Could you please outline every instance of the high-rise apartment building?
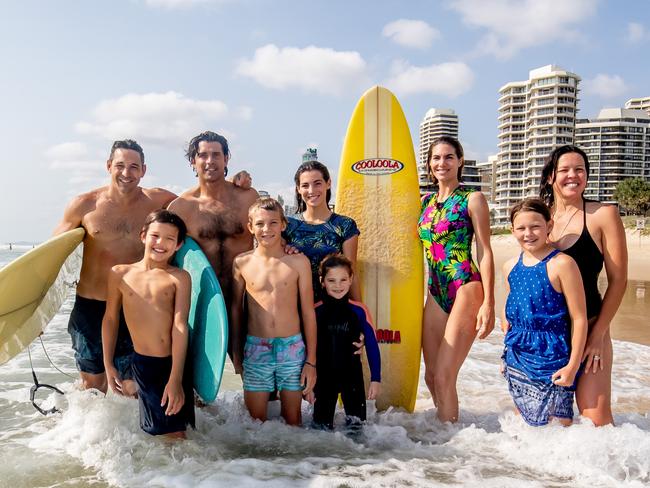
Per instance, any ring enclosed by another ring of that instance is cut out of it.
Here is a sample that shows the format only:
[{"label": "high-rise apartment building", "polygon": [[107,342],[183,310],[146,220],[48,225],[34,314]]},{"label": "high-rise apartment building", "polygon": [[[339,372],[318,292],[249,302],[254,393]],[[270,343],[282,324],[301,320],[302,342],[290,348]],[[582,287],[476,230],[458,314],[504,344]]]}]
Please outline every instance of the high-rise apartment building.
[{"label": "high-rise apartment building", "polygon": [[[437,138],[443,136],[449,136],[458,139],[459,127],[458,115],[451,109],[442,109],[432,108],[427,111],[424,118],[420,124],[419,139],[418,164],[418,170],[420,191],[422,194],[433,190],[433,185],[429,178],[427,168],[427,156],[428,150],[432,142]],[[463,184],[480,190],[481,186],[479,172],[476,160],[465,159],[462,177]]]},{"label": "high-rise apartment building", "polygon": [[650,97],[644,97],[640,98],[633,98],[629,100],[625,103],[625,108],[628,109],[639,110],[643,110],[650,114]]},{"label": "high-rise apartment building", "polygon": [[307,148],[303,154],[302,157],[302,163],[303,163],[310,161],[318,161],[317,149],[315,148]]},{"label": "high-rise apartment building", "polygon": [[529,80],[508,83],[499,90],[498,143],[499,150],[496,172],[496,209],[495,221],[497,225],[507,225],[509,208],[524,197],[538,194],[541,172],[545,158],[556,146],[574,143],[575,120],[577,108],[579,76],[553,64],[529,71]]},{"label": "high-rise apartment building", "polygon": [[477,167],[479,172],[481,189],[482,191],[491,207],[495,203],[496,193],[495,194],[496,182],[496,171],[498,156],[494,155],[490,155],[486,161],[477,163]]},{"label": "high-rise apartment building", "polygon": [[421,192],[431,191],[431,183],[428,177],[426,156],[430,145],[436,138],[443,136],[450,136],[458,139],[459,124],[457,115],[453,109],[446,109],[430,108],[420,124],[419,133],[418,172]]},{"label": "high-rise apartment building", "polygon": [[576,124],[576,144],[588,154],[590,165],[590,173],[585,196],[602,202],[616,204],[613,194],[617,184],[626,178],[643,177],[650,182],[650,115],[647,111],[616,108],[602,109],[596,119],[579,119]]}]

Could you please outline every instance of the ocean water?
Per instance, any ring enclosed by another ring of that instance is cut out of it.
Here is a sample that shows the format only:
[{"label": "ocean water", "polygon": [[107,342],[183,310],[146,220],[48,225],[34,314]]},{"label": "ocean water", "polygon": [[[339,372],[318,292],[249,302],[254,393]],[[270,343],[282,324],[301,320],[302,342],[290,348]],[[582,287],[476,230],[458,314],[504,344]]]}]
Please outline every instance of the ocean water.
[{"label": "ocean water", "polygon": [[[41,400],[45,406],[57,405],[62,412],[44,417],[29,404],[29,389],[33,382],[27,350],[0,367],[0,470],[0,488],[113,486],[126,487],[389,487],[398,486],[573,487],[650,486],[650,346],[615,340],[613,400],[616,425],[596,429],[588,420],[578,418],[569,429],[556,425],[532,429],[514,414],[505,382],[499,374],[502,334],[496,330],[487,341],[476,342],[460,373],[461,422],[457,425],[441,424],[435,419],[435,409],[422,377],[415,414],[394,410],[378,413],[369,402],[369,420],[360,435],[339,430],[332,433],[287,426],[277,419],[279,407],[270,406],[276,419],[263,424],[251,420],[245,411],[240,381],[230,367],[216,404],[197,410],[197,430],[188,432],[188,441],[175,442],[149,436],[139,429],[137,401],[111,395],[105,396],[77,389],[74,361],[66,328],[73,297],[73,289],[42,337],[46,352],[63,373],[54,370],[38,339],[31,346],[33,365],[40,382],[58,385],[66,395],[46,393]],[[17,256],[17,252],[0,251],[0,266]],[[311,420],[310,406],[302,404],[305,425]]]}]

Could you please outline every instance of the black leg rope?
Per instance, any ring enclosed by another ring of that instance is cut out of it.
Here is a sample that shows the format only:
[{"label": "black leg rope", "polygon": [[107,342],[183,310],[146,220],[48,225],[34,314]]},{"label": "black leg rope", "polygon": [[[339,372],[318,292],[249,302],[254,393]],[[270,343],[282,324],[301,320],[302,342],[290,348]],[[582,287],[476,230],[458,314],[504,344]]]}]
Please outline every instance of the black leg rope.
[{"label": "black leg rope", "polygon": [[[63,391],[56,387],[48,384],[40,384],[35,373],[33,366],[31,354],[31,345],[27,347],[34,384],[30,390],[30,400],[35,409],[43,415],[47,415],[60,412],[60,410],[55,406],[47,410],[42,408],[37,404],[35,399],[37,391],[42,388],[50,390],[64,396]],[[75,377],[67,373],[66,373],[56,366],[50,357],[45,347],[41,334],[39,337],[45,355],[50,363],[56,370],[64,375],[74,379]],[[78,284],[78,280],[71,282],[64,282],[69,288],[73,288]]]},{"label": "black leg rope", "polygon": [[[60,412],[55,406],[49,409],[44,409],[37,404],[35,398],[37,391],[42,388],[51,390],[61,395],[65,395],[63,391],[56,387],[48,384],[39,383],[35,372],[33,366],[31,354],[31,346],[28,346],[27,350],[28,350],[29,359],[34,383],[30,390],[30,400],[35,409],[43,415],[47,415]],[[52,366],[61,373],[74,379],[74,377],[64,372],[54,364],[46,350],[41,336],[39,338],[46,356]]]}]

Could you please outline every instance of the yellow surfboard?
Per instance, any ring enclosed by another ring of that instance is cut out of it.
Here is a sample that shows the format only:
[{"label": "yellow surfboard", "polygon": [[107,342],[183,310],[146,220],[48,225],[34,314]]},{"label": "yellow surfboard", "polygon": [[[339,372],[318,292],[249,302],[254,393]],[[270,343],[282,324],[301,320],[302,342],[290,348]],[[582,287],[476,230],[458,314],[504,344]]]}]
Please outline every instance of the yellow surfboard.
[{"label": "yellow surfboard", "polygon": [[85,229],[78,228],[56,236],[19,257],[0,270],[0,364],[5,363],[28,346],[42,331],[49,321],[56,313],[66,297],[68,287],[62,282],[64,278],[60,272],[67,258],[83,240]]},{"label": "yellow surfboard", "polygon": [[361,231],[358,250],[357,277],[360,281],[363,301],[369,309],[375,321],[377,339],[380,345],[382,368],[382,392],[376,403],[378,409],[382,410],[394,405],[413,412],[418,387],[421,347],[421,329],[423,306],[423,253],[417,230],[420,207],[417,169],[413,145],[407,122],[397,99],[388,89],[377,86],[367,91],[358,102],[349,123],[340,161],[336,199],[336,212],[354,218]]}]

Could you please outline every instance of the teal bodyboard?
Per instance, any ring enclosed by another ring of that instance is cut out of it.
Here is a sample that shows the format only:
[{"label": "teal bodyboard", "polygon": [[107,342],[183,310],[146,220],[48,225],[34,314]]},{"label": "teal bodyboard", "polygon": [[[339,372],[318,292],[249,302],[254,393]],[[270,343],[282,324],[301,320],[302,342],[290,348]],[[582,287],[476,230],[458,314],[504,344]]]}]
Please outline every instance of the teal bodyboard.
[{"label": "teal bodyboard", "polygon": [[197,243],[192,239],[187,237],[183,245],[177,252],[174,259],[174,264],[190,273],[192,283],[191,298],[191,305],[188,320],[188,324],[190,332],[188,354],[192,361],[194,390],[204,402],[209,403],[214,401],[217,395],[223,374],[228,342],[228,327],[227,312],[222,291],[214,271],[207,258]]}]

